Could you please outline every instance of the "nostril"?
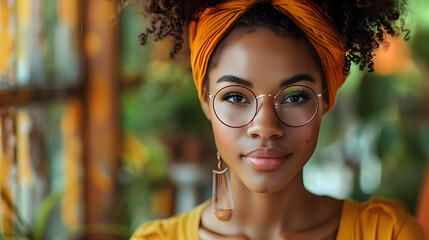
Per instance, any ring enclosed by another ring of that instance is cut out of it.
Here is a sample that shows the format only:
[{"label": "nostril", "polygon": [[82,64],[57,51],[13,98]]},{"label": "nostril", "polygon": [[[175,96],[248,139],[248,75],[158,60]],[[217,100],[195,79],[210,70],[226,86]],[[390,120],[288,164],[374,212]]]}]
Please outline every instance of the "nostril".
[{"label": "nostril", "polygon": [[283,127],[280,121],[276,119],[272,119],[269,121],[263,121],[259,119],[259,120],[252,122],[249,126],[248,131],[248,135],[253,138],[261,138],[266,139],[282,137],[284,133]]},{"label": "nostril", "polygon": [[267,139],[274,138],[278,138],[284,135],[279,133],[281,132],[276,130],[278,129],[263,129],[259,128],[261,129],[254,130],[249,133],[250,137],[253,138],[258,138]]}]

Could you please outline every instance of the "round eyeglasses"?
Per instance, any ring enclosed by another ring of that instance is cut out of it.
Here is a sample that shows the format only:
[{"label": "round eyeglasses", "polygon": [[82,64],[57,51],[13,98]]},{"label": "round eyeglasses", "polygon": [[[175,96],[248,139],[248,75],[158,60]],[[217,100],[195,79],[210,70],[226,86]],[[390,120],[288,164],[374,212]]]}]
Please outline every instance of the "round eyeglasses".
[{"label": "round eyeglasses", "polygon": [[274,107],[279,120],[284,124],[293,127],[298,127],[303,126],[312,121],[318,111],[319,105],[318,98],[322,97],[323,93],[317,94],[311,88],[301,85],[295,85],[287,87],[279,91],[276,95],[264,94],[257,96],[248,88],[238,85],[230,85],[220,89],[215,95],[208,95],[213,101],[213,105],[214,112],[218,119],[225,125],[232,128],[239,128],[247,125],[252,122],[259,110],[258,98],[265,96],[274,97]]}]

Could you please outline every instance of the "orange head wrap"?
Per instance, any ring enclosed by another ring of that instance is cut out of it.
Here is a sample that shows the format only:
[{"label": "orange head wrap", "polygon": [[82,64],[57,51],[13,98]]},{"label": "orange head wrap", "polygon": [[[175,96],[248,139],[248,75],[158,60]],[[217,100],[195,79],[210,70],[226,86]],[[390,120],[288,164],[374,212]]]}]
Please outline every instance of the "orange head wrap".
[{"label": "orange head wrap", "polygon": [[203,81],[205,77],[208,64],[211,55],[214,49],[237,19],[253,7],[256,3],[265,2],[269,2],[280,12],[284,14],[292,20],[305,34],[320,58],[327,82],[329,107],[330,110],[334,104],[337,91],[345,81],[346,75],[343,74],[343,68],[345,60],[345,50],[343,44],[343,38],[328,22],[325,15],[318,5],[310,0],[233,0],[218,4],[214,7],[208,8],[198,15],[198,22],[191,22],[189,29],[189,35],[191,54],[191,64],[193,71],[194,80],[201,99]]}]

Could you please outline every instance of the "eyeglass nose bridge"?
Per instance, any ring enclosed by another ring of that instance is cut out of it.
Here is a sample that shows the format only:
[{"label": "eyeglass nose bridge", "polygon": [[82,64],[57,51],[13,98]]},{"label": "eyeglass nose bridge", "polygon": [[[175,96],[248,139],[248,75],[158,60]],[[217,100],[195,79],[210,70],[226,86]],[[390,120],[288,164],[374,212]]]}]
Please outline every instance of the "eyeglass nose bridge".
[{"label": "eyeglass nose bridge", "polygon": [[259,95],[256,97],[257,99],[261,97],[267,96],[268,97],[274,97],[272,98],[276,99],[276,95],[268,94],[263,94]]},{"label": "eyeglass nose bridge", "polygon": [[267,94],[262,94],[255,97],[256,98],[255,113],[253,119],[252,117],[252,122],[253,120],[259,112],[262,106],[261,101],[257,100],[260,98],[265,97],[272,97],[273,99],[273,104],[274,110],[276,113],[277,118],[281,121],[277,113],[276,106],[277,105],[276,101],[277,95]]}]

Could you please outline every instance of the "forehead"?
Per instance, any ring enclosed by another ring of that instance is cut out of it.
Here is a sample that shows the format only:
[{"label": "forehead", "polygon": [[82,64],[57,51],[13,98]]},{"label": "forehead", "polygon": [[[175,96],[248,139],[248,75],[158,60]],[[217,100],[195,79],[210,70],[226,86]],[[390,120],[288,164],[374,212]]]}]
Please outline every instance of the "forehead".
[{"label": "forehead", "polygon": [[251,82],[255,88],[261,88],[269,91],[274,88],[285,79],[292,77],[299,74],[310,74],[316,81],[313,87],[317,86],[321,86],[321,74],[316,60],[314,51],[309,43],[302,39],[296,39],[286,36],[279,36],[266,29],[258,29],[252,32],[234,31],[229,34],[222,50],[218,53],[216,65],[211,70],[209,74],[210,86],[216,88],[216,80],[225,75],[233,75]]}]

